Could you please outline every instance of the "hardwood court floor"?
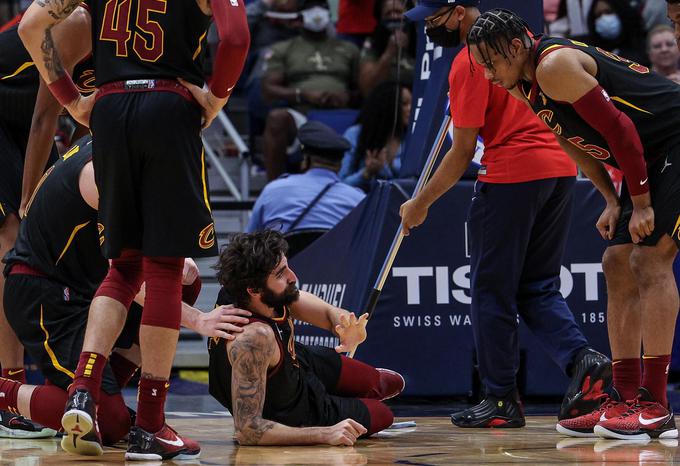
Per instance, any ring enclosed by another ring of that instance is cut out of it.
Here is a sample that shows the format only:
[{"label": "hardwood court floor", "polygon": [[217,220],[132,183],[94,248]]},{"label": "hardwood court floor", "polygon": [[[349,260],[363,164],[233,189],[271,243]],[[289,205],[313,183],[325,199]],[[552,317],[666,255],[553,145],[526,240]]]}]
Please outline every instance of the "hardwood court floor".
[{"label": "hardwood court floor", "polygon": [[[409,465],[500,464],[530,463],[535,465],[548,464],[673,464],[680,459],[676,441],[656,441],[639,443],[628,441],[610,441],[591,439],[571,439],[560,436],[554,429],[554,417],[528,417],[526,428],[510,430],[467,430],[453,427],[447,417],[403,418],[398,420],[416,420],[417,427],[383,432],[374,438],[360,441],[353,447],[238,447],[232,442],[233,424],[231,417],[207,417],[170,419],[169,423],[183,433],[201,442],[202,452],[201,459],[193,462],[180,461],[166,464],[239,465],[334,465],[403,464]],[[57,440],[0,440],[0,465],[33,466],[72,465],[91,466],[124,464],[123,449],[107,448],[103,457],[88,458],[71,456],[61,451]],[[126,463],[132,465],[161,464],[159,463]]]}]

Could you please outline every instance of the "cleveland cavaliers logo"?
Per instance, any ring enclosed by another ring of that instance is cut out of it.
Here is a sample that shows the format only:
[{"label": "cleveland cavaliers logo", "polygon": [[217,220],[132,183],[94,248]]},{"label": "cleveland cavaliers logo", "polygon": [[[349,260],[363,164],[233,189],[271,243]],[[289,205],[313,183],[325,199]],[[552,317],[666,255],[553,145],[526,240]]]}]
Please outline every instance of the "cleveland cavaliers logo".
[{"label": "cleveland cavaliers logo", "polygon": [[94,70],[88,69],[83,72],[79,78],[78,82],[76,84],[78,91],[82,94],[90,94],[96,90],[95,81]]},{"label": "cleveland cavaliers logo", "polygon": [[538,112],[537,115],[555,134],[560,135],[562,134],[562,129],[559,123],[557,123],[553,126],[551,126],[553,117],[554,115],[554,111],[545,109]]},{"label": "cleveland cavaliers logo", "polygon": [[105,240],[105,236],[103,233],[105,228],[103,224],[99,223],[97,225],[99,237],[100,246],[102,246]]},{"label": "cleveland cavaliers logo", "polygon": [[214,223],[211,223],[203,229],[199,234],[199,238],[198,245],[203,249],[208,249],[212,248],[215,244],[215,238]]}]

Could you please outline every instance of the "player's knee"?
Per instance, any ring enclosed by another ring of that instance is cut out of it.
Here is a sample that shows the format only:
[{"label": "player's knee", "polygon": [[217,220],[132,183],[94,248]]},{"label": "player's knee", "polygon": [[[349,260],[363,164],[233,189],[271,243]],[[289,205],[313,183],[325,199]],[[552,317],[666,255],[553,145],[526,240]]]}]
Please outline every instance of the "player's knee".
[{"label": "player's knee", "polygon": [[370,421],[369,426],[365,426],[368,431],[366,435],[367,437],[390,427],[394,420],[394,415],[387,405],[380,401],[372,399],[361,399],[361,401],[368,409]]},{"label": "player's knee", "polygon": [[630,267],[630,252],[629,248],[619,247],[614,246],[606,249],[603,255],[602,262],[603,273],[608,281],[619,280],[623,277],[630,276],[631,272]]},{"label": "player's knee", "polygon": [[664,280],[659,280],[663,275],[672,274],[672,260],[669,260],[653,248],[646,247],[644,248],[635,248],[630,256],[630,267],[640,290],[657,284],[662,284]]},{"label": "player's knee", "polygon": [[96,296],[105,296],[117,300],[128,309],[132,301],[139,290],[143,281],[142,270],[141,252],[136,250],[125,250],[119,258],[113,259],[109,272],[97,291]]},{"label": "player's knee", "polygon": [[145,304],[142,315],[141,324],[178,330],[181,319],[181,311],[182,289],[181,283],[183,266],[183,258],[169,257],[144,257],[144,278],[146,289]]},{"label": "player's knee", "polygon": [[110,395],[102,392],[98,406],[98,418],[102,440],[105,445],[112,445],[121,440],[129,432],[131,425],[130,413],[127,408],[121,395]]}]

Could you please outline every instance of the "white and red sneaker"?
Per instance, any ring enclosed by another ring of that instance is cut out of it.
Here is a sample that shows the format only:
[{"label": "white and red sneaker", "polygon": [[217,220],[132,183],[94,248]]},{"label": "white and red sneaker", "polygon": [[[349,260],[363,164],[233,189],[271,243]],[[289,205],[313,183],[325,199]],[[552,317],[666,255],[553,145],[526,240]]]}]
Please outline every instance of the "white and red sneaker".
[{"label": "white and red sneaker", "polygon": [[618,393],[614,389],[611,396],[605,394],[600,396],[602,401],[599,407],[593,411],[575,418],[560,420],[556,426],[556,430],[562,434],[573,437],[598,437],[594,432],[594,427],[600,422],[617,417],[627,411],[629,407],[627,403],[619,401]]},{"label": "white and red sneaker", "polygon": [[646,440],[654,438],[665,439],[674,439],[678,437],[678,431],[675,424],[673,412],[659,403],[652,400],[651,396],[645,388],[640,388],[638,397],[630,404],[629,409],[620,416],[600,422],[594,428],[595,435],[604,438],[627,440]]},{"label": "white and red sneaker", "polygon": [[182,437],[165,423],[161,430],[155,433],[150,433],[137,426],[132,427],[129,434],[129,445],[124,459],[131,461],[170,460],[186,460],[195,459],[200,456],[200,447],[198,443],[186,437]]}]

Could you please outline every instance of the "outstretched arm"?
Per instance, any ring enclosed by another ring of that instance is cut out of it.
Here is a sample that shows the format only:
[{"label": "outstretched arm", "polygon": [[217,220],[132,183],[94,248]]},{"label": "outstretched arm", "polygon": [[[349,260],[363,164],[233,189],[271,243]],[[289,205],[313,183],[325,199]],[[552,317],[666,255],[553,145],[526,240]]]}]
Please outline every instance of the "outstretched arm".
[{"label": "outstretched arm", "polygon": [[[33,114],[25,159],[22,186],[22,195],[19,213],[22,218],[28,202],[45,168],[52,147],[57,125],[58,116],[62,109],[62,105],[53,97],[43,79],[41,79]],[[61,23],[54,27],[54,40],[66,71],[70,75],[75,65],[86,57],[91,51],[91,25],[89,12],[80,6],[74,13]]]},{"label": "outstretched arm", "polygon": [[317,427],[295,428],[264,419],[263,411],[266,392],[267,370],[275,364],[282,355],[278,354],[276,341],[272,329],[264,324],[254,323],[249,325],[243,333],[227,345],[228,356],[232,367],[232,401],[236,440],[242,445],[311,445],[325,443],[333,445],[353,445],[357,438],[365,433],[366,429],[355,421],[349,419],[330,427]]}]

